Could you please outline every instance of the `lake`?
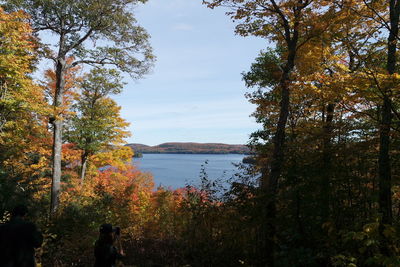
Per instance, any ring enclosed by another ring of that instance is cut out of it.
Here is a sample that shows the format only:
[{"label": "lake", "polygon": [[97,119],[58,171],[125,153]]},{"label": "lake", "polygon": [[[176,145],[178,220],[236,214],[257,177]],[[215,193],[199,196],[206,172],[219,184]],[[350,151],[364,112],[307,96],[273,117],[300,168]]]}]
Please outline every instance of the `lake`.
[{"label": "lake", "polygon": [[[167,187],[171,187],[174,189],[185,186],[187,183],[194,184],[198,184],[202,165],[205,165],[205,170],[209,178],[213,179],[220,178],[227,180],[236,172],[236,167],[231,163],[240,163],[245,155],[237,154],[143,154],[143,158],[134,158],[133,163],[140,170],[146,172],[151,172],[154,176],[155,187],[161,185]],[[208,164],[204,164],[207,160]]]}]

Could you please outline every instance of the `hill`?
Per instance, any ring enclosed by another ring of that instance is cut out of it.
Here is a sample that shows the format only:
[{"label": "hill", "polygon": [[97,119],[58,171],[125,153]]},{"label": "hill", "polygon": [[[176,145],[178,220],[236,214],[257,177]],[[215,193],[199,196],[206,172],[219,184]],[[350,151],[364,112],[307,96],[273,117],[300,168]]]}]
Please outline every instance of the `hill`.
[{"label": "hill", "polygon": [[248,147],[244,145],[236,145],[217,143],[191,143],[171,142],[169,143],[165,143],[155,146],[149,146],[141,144],[129,144],[125,145],[132,148],[135,152],[144,153],[160,153],[183,154],[248,154],[250,151]]}]

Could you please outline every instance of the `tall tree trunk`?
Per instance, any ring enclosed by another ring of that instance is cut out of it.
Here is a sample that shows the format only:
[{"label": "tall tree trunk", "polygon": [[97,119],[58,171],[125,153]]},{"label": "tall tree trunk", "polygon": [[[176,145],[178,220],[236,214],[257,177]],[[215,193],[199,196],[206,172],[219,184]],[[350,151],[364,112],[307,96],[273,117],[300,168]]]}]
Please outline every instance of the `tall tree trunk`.
[{"label": "tall tree trunk", "polygon": [[265,259],[264,266],[274,267],[275,240],[276,232],[276,196],[278,189],[278,181],[281,174],[284,161],[285,130],[289,114],[290,96],[290,74],[294,67],[297,45],[297,31],[292,40],[288,41],[288,54],[287,61],[283,69],[279,85],[281,92],[281,96],[279,117],[275,134],[273,140],[273,152],[270,165],[269,173],[267,173],[267,167],[262,175],[261,182],[261,186],[266,198],[263,213],[265,224],[263,231],[263,233],[265,240],[265,246],[264,250],[265,254]]},{"label": "tall tree trunk", "polygon": [[333,125],[332,126],[333,121],[335,105],[333,103],[329,103],[326,107],[326,119],[324,123],[323,136],[323,142],[322,163],[323,167],[321,177],[322,178],[321,185],[321,203],[322,201],[321,212],[322,222],[326,222],[330,215],[330,196],[331,192],[330,187],[332,170],[331,166],[331,162],[332,150],[331,148]]},{"label": "tall tree trunk", "polygon": [[[379,210],[382,216],[382,219],[379,226],[379,231],[382,238],[381,252],[387,256],[391,254],[390,249],[389,240],[385,237],[384,232],[385,225],[391,225],[393,220],[392,209],[392,192],[391,173],[390,150],[390,131],[392,120],[392,102],[391,98],[392,90],[389,86],[383,89],[383,102],[381,108],[379,131],[379,153],[378,166],[379,202]],[[397,39],[399,30],[400,0],[390,0],[389,13],[390,13],[388,45],[386,70],[390,76],[395,73],[397,60],[396,56],[397,44]]]},{"label": "tall tree trunk", "polygon": [[[383,88],[383,103],[381,109],[381,117],[379,130],[380,140],[378,165],[379,181],[379,208],[382,215],[381,228],[386,224],[392,224],[392,204],[391,181],[390,150],[390,131],[392,119],[392,113],[391,108],[392,104],[391,97],[391,88]],[[387,71],[390,75],[395,73],[397,60],[396,56],[397,44],[397,39],[399,30],[400,0],[390,0],[390,5],[389,9],[390,13],[390,25],[388,41],[387,66],[386,67]]]},{"label": "tall tree trunk", "polygon": [[385,95],[381,112],[380,135],[379,160],[378,159],[379,171],[379,204],[380,212],[382,216],[381,226],[386,225],[392,224],[392,209],[391,174],[390,157],[389,153],[390,149],[390,140],[391,112],[391,102],[389,97]]},{"label": "tall tree trunk", "polygon": [[61,117],[58,113],[58,108],[62,105],[63,101],[63,95],[65,84],[65,78],[64,76],[66,63],[64,58],[58,58],[56,68],[56,88],[53,106],[55,110],[55,117],[53,123],[53,138],[52,161],[52,177],[51,200],[51,206],[50,213],[54,214],[57,210],[59,203],[60,184],[61,178],[61,168],[62,146],[62,132],[63,122]]}]

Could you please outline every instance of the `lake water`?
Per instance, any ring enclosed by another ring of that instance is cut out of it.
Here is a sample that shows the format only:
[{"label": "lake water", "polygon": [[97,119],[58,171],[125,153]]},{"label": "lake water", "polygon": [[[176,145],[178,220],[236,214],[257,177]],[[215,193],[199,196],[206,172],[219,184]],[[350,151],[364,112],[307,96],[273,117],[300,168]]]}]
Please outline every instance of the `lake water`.
[{"label": "lake water", "polygon": [[[213,179],[220,178],[227,180],[235,173],[236,169],[232,163],[240,163],[245,155],[235,154],[143,154],[142,158],[133,158],[133,164],[138,167],[140,171],[150,172],[154,175],[155,187],[161,185],[167,187],[171,187],[175,189],[180,187],[184,187],[187,183],[194,184],[198,184],[202,165],[205,165],[205,170],[209,178]],[[204,164],[207,160],[208,164]]]}]

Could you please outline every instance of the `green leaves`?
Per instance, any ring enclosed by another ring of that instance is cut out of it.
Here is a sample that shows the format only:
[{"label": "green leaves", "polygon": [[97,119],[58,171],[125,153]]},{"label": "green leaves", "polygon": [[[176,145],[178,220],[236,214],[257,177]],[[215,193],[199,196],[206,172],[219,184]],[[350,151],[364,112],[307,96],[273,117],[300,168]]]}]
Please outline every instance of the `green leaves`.
[{"label": "green leaves", "polygon": [[245,82],[247,87],[258,87],[260,88],[273,87],[279,83],[279,80],[282,74],[282,71],[280,67],[282,65],[281,54],[278,50],[268,49],[266,52],[262,51],[251,66],[251,71],[244,73],[242,73],[243,79]]},{"label": "green leaves", "polygon": [[124,83],[122,82],[122,78],[120,74],[117,70],[112,69],[98,68],[94,68],[89,73],[85,75],[84,79],[81,81],[79,86],[82,90],[82,95],[90,98],[93,94],[99,97],[104,97],[110,94],[118,94],[122,91]]},{"label": "green leaves", "polygon": [[99,151],[103,148],[110,144],[118,144],[124,141],[122,139],[130,134],[124,128],[129,125],[119,116],[120,108],[115,101],[108,97],[111,94],[116,94],[120,93],[123,87],[122,78],[117,70],[95,68],[83,78],[79,85],[81,92],[76,98],[72,108],[75,114],[68,123],[66,135],[69,141],[76,144],[78,148],[83,150],[87,155],[91,155]]},{"label": "green leaves", "polygon": [[28,0],[24,1],[16,0],[9,0],[4,2],[7,10],[17,10],[21,9],[28,13],[35,31],[47,31],[58,36],[58,43],[53,55],[48,56],[53,59],[62,58],[73,56],[76,60],[70,63],[71,67],[81,64],[100,65],[112,65],[128,73],[134,78],[139,78],[149,71],[155,59],[148,40],[149,36],[145,30],[138,25],[131,10],[136,4],[146,2],[138,0],[85,0],[81,1],[65,0]]}]

